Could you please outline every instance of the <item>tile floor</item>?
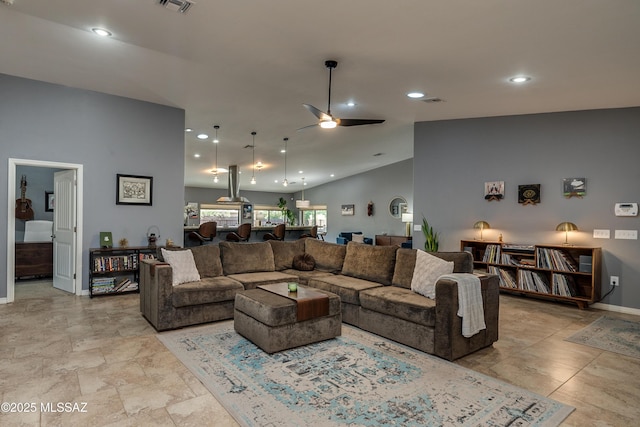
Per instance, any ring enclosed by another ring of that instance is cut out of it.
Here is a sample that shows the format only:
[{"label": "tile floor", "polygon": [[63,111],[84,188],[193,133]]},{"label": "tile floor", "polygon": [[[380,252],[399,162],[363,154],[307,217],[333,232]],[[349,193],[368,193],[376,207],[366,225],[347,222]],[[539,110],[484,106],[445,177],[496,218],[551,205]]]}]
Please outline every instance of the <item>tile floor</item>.
[{"label": "tile floor", "polygon": [[[155,337],[156,333],[140,314],[137,294],[93,298],[71,296],[52,288],[50,282],[33,281],[17,284],[15,303],[0,306],[0,402],[15,402],[14,409],[36,409],[30,412],[0,414],[0,426],[75,426],[143,426],[236,426],[235,422],[204,387]],[[568,404],[578,408],[562,425],[573,426],[636,426],[640,417],[640,360],[567,342],[562,340],[604,314],[594,309],[580,310],[576,307],[524,298],[501,295],[500,340],[492,347],[460,359],[456,363]],[[58,402],[71,404],[56,412]],[[608,313],[613,315],[640,320],[635,316]]]}]

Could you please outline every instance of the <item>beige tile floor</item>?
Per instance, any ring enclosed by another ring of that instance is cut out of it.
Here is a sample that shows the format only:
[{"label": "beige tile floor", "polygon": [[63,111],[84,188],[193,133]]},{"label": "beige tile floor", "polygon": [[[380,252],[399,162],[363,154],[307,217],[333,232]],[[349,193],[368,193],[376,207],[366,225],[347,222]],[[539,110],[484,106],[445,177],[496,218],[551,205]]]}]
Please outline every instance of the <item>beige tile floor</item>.
[{"label": "beige tile floor", "polygon": [[[16,286],[16,302],[0,306],[0,401],[36,406],[33,412],[0,414],[0,426],[107,426],[172,425],[183,426],[233,426],[237,424],[196,378],[155,338],[156,333],[140,315],[137,294],[93,298],[71,296],[54,289],[46,282],[22,282]],[[456,361],[461,365],[571,405],[578,409],[562,425],[573,426],[636,426],[640,417],[640,360],[567,342],[562,340],[604,314],[594,309],[580,310],[573,306],[501,295],[500,340],[491,347]],[[58,402],[69,402],[72,412],[41,411],[42,405],[57,408]],[[618,316],[639,319],[633,316],[609,313]]]}]

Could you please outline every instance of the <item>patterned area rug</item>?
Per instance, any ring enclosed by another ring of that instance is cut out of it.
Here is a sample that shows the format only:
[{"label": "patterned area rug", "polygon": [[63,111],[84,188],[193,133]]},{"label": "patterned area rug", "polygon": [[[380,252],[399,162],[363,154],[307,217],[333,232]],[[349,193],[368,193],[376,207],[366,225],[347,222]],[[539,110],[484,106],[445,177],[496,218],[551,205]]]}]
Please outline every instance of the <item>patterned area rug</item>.
[{"label": "patterned area rug", "polygon": [[483,426],[557,426],[572,412],[574,408],[437,358],[343,324],[343,336],[334,339],[269,355],[235,332],[232,321],[162,333],[157,336],[203,383],[242,426],[250,426]]},{"label": "patterned area rug", "polygon": [[604,316],[564,340],[638,358],[640,358],[640,323],[638,322]]}]

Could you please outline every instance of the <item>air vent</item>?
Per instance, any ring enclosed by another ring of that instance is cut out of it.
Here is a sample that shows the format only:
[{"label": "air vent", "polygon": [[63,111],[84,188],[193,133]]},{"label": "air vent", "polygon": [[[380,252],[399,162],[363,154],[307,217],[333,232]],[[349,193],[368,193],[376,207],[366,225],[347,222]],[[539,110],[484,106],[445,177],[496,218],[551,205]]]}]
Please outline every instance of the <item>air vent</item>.
[{"label": "air vent", "polygon": [[194,2],[185,0],[159,0],[158,3],[168,9],[175,12],[182,13],[186,13],[189,8],[194,4]]}]

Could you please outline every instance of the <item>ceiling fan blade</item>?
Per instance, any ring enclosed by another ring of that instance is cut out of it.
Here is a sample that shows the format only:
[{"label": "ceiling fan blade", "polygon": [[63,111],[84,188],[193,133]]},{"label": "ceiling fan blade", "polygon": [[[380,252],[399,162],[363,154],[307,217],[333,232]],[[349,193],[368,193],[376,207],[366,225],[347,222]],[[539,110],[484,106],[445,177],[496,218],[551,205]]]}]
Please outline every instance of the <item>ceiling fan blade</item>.
[{"label": "ceiling fan blade", "polygon": [[357,126],[362,125],[377,124],[385,122],[385,120],[381,119],[340,119],[338,123],[339,126]]},{"label": "ceiling fan blade", "polygon": [[303,104],[304,107],[320,120],[330,120],[332,117],[322,111],[313,106],[309,104]]}]

